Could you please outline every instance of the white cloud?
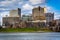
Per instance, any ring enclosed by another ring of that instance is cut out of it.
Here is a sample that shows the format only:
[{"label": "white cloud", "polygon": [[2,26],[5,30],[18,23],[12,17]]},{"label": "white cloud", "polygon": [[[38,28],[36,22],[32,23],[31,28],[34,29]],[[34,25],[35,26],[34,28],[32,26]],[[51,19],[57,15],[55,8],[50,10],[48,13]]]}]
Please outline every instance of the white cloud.
[{"label": "white cloud", "polygon": [[10,0],[4,0],[6,1],[1,1],[0,4],[0,6],[13,6],[11,5],[15,6],[13,5],[18,4],[18,1],[16,0],[12,0],[8,1]]},{"label": "white cloud", "polygon": [[33,4],[40,4],[45,3],[46,0],[28,0]]},{"label": "white cloud", "polygon": [[59,15],[55,15],[55,19],[60,19],[60,15],[58,14]]},{"label": "white cloud", "polygon": [[1,1],[0,3],[3,7],[4,6],[8,5],[13,2],[11,1]]},{"label": "white cloud", "polygon": [[[4,9],[9,10],[18,8],[18,1],[16,0],[4,0],[6,1],[2,1],[0,2],[0,6],[2,9],[2,10],[6,10]],[[1,10],[1,9],[0,9],[0,10]]]},{"label": "white cloud", "polygon": [[6,10],[4,8],[0,8],[0,10]]},{"label": "white cloud", "polygon": [[33,6],[28,4],[24,4],[26,5],[23,5],[23,9],[25,10],[29,10],[33,9]]},{"label": "white cloud", "polygon": [[47,12],[51,12],[52,11],[52,7],[46,7]]},{"label": "white cloud", "polygon": [[1,17],[6,17],[7,14],[9,17],[9,12],[3,12],[1,13],[0,14]]},{"label": "white cloud", "polygon": [[60,19],[60,12],[58,12],[56,11],[54,15],[55,17],[55,19]]},{"label": "white cloud", "polygon": [[20,5],[24,3],[22,2],[17,3]]},{"label": "white cloud", "polygon": [[54,9],[53,7],[49,6],[45,6],[48,14],[48,12],[54,13],[54,19],[59,19],[60,17],[60,13],[59,15],[60,11]]},{"label": "white cloud", "polygon": [[[46,0],[29,0],[27,3],[24,0],[5,0],[5,1],[2,1],[0,2],[0,6],[8,7],[7,8],[0,8],[0,10],[9,10],[10,9],[18,8],[16,7],[18,5],[18,7],[22,7],[22,10],[25,11],[25,12],[21,13],[24,14],[27,13],[28,14],[32,12],[32,9],[33,7],[38,7],[38,6],[41,6],[41,5],[36,5],[36,4],[42,4],[45,3]],[[56,15],[57,13],[55,11],[54,8],[50,6],[45,6],[47,10],[47,12],[55,12],[56,14],[55,14],[55,18],[59,17],[59,15]],[[8,12],[3,12],[1,13],[1,16],[4,16],[9,13]],[[27,10],[31,10],[29,12],[26,12]],[[36,6],[32,6],[32,4]],[[42,7],[44,7],[44,5],[42,5]],[[31,3],[30,5],[29,3]],[[23,6],[21,6],[22,4]],[[16,5],[16,4],[18,4]],[[19,6],[20,5],[20,6]],[[9,7],[10,7],[10,8]],[[9,8],[9,9],[8,8]]]},{"label": "white cloud", "polygon": [[53,13],[55,11],[53,7],[45,5],[44,7],[46,8],[46,13],[50,12]]},{"label": "white cloud", "polygon": [[5,8],[0,8],[0,10],[4,11],[7,10],[7,11],[11,9]]}]

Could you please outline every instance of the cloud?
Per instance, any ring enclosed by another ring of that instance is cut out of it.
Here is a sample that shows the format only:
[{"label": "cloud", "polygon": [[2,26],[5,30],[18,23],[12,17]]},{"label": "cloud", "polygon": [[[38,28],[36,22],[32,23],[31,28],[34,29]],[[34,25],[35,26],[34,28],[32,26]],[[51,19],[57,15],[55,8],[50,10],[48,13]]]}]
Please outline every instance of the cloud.
[{"label": "cloud", "polygon": [[56,14],[58,15],[55,15],[55,19],[60,19],[60,14]]},{"label": "cloud", "polygon": [[28,1],[32,3],[30,4],[41,4],[45,3],[46,0],[30,0]]},{"label": "cloud", "polygon": [[[24,14],[28,14],[32,13],[33,6],[34,7],[38,7],[39,6],[44,7],[45,6],[48,13],[49,12],[55,12],[55,17],[57,18],[58,15],[56,15],[57,14],[59,13],[57,13],[56,12],[57,11],[55,11],[53,7],[49,6],[48,7],[46,3],[46,7],[45,5],[45,1],[47,0],[27,0],[29,1],[25,0],[6,0],[4,1],[0,1],[0,10],[1,16],[4,16],[9,13],[6,11],[6,12],[3,10],[12,10],[17,8],[21,8],[23,12],[21,13]],[[43,3],[44,5],[42,5]],[[2,14],[1,12],[2,10]],[[5,8],[4,9],[4,7],[5,7]]]},{"label": "cloud", "polygon": [[0,2],[1,6],[9,5],[9,4],[13,2],[11,1],[2,1]]},{"label": "cloud", "polygon": [[59,19],[60,17],[60,11],[59,10],[55,10],[52,6],[47,6],[46,4],[45,8],[46,6],[46,11],[47,13],[51,12],[49,13],[54,13],[54,19]]},{"label": "cloud", "polygon": [[17,0],[4,0],[6,1],[1,1],[0,3],[0,7],[3,7],[1,6],[8,8],[17,8],[18,2]]},{"label": "cloud", "polygon": [[1,17],[6,17],[7,14],[9,17],[9,12],[3,12],[1,13],[0,14]]},{"label": "cloud", "polygon": [[23,5],[23,9],[26,10],[32,10],[33,8],[33,6],[28,4],[24,4],[26,5]]},{"label": "cloud", "polygon": [[19,2],[18,5],[24,4],[23,3],[23,2]]},{"label": "cloud", "polygon": [[6,10],[7,11],[11,9],[6,8],[0,8],[1,11],[5,11]]},{"label": "cloud", "polygon": [[45,5],[41,7],[45,7],[46,11],[46,13],[51,12],[51,13],[55,12],[54,8],[51,6]]},{"label": "cloud", "polygon": [[60,11],[56,10],[55,11],[55,15],[54,13],[55,19],[60,19]]},{"label": "cloud", "polygon": [[53,8],[52,6],[45,5],[46,9],[46,13],[54,13],[54,19],[59,19],[60,15],[60,13],[59,15],[60,11],[59,12]]},{"label": "cloud", "polygon": [[50,6],[46,7],[47,12],[52,12],[52,7],[48,7]]}]

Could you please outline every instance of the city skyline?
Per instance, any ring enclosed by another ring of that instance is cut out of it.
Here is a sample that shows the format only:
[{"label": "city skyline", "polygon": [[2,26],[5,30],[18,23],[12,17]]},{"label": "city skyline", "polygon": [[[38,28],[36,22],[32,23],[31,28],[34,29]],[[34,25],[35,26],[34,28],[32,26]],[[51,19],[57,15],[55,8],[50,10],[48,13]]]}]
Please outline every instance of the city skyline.
[{"label": "city skyline", "polygon": [[[31,14],[32,13],[32,9],[35,7],[41,6],[42,7],[46,7],[47,8],[47,12],[54,12],[55,14],[55,19],[56,19],[60,17],[59,12],[60,8],[59,7],[59,3],[60,1],[58,0],[54,1],[56,0],[0,0],[0,5],[1,3],[0,8],[0,19],[4,16],[7,15],[9,15],[9,11],[17,8],[21,8],[22,9],[22,13],[20,14]],[[1,21],[2,20],[0,20],[0,21]]]}]

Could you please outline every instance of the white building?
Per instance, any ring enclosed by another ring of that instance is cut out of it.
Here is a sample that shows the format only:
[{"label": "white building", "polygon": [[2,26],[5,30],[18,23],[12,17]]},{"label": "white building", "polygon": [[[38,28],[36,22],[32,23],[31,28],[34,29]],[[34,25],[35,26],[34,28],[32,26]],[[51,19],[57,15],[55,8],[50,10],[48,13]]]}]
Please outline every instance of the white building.
[{"label": "white building", "polygon": [[19,8],[15,10],[11,10],[9,14],[11,15],[4,17],[3,18],[3,25],[12,25],[13,23],[13,25],[20,22],[21,16],[21,9]]},{"label": "white building", "polygon": [[53,21],[54,19],[54,13],[46,13],[46,25],[49,26],[49,23]]},{"label": "white building", "polygon": [[54,20],[54,13],[46,13],[46,22],[50,22]]}]

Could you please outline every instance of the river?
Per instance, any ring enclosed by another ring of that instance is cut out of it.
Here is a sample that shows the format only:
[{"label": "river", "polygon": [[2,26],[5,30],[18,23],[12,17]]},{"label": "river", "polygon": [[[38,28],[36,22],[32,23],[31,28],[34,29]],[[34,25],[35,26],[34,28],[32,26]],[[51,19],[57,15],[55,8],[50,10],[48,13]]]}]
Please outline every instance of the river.
[{"label": "river", "polygon": [[46,33],[0,33],[0,40],[60,40],[60,33],[56,32],[50,32]]}]

